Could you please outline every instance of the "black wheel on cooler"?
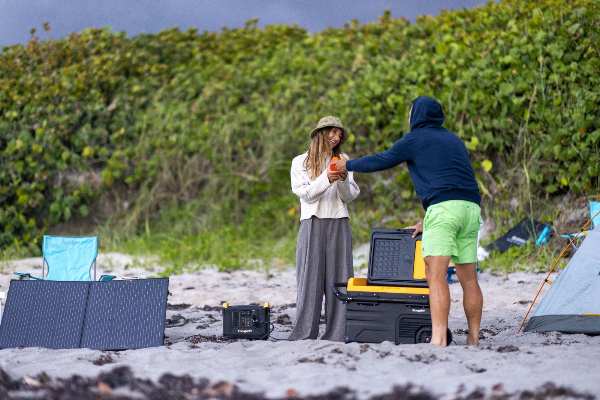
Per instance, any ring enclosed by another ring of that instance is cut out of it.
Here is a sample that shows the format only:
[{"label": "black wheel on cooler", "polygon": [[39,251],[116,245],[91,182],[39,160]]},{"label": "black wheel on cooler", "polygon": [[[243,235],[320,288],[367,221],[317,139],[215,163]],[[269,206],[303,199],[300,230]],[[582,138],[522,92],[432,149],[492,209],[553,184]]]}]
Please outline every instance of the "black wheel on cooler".
[{"label": "black wheel on cooler", "polygon": [[432,331],[431,327],[421,327],[417,332],[415,336],[415,343],[430,343],[431,341],[432,335]]},{"label": "black wheel on cooler", "polygon": [[[417,332],[415,336],[415,343],[429,343],[431,342],[432,332],[432,328],[428,327],[421,327]],[[447,330],[447,344],[451,343],[453,338],[451,332],[448,328]]]}]

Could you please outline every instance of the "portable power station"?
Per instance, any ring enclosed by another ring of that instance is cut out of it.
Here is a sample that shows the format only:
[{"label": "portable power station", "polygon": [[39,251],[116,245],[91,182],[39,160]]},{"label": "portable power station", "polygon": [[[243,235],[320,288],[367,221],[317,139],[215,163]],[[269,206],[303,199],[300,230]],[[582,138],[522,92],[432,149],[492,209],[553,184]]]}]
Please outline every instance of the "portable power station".
[{"label": "portable power station", "polygon": [[267,302],[263,305],[238,305],[234,306],[224,303],[223,306],[223,337],[235,339],[252,339],[265,340],[269,338],[271,325],[270,318],[270,306]]}]

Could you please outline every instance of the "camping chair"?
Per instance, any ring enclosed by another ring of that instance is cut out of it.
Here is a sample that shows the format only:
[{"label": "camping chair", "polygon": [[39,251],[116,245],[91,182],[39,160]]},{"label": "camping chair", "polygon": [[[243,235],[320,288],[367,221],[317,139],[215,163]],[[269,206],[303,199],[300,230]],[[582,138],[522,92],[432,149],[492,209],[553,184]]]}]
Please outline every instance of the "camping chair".
[{"label": "camping chair", "polygon": [[597,200],[590,200],[589,203],[590,218],[592,221],[592,229],[598,229],[600,226],[600,197],[598,197]]},{"label": "camping chair", "polygon": [[[43,239],[42,250],[43,261],[42,268],[42,277],[36,277],[28,273],[14,272],[21,279],[30,279],[64,281],[89,281],[96,280],[96,259],[98,252],[98,239],[96,236],[86,237],[69,237],[44,235]],[[114,276],[108,275],[101,275],[100,280],[105,281],[114,279]],[[92,278],[91,272],[92,266],[94,273]]]}]

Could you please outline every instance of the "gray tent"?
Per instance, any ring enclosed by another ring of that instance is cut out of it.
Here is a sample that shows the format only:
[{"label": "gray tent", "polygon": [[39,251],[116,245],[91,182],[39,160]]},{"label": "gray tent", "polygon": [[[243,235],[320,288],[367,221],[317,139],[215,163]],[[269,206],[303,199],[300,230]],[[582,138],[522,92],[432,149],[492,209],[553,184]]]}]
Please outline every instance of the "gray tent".
[{"label": "gray tent", "polygon": [[554,331],[573,333],[600,334],[600,224],[593,231],[589,231],[587,236],[566,267],[559,275],[539,304],[533,316],[526,326],[525,331],[543,332]]}]

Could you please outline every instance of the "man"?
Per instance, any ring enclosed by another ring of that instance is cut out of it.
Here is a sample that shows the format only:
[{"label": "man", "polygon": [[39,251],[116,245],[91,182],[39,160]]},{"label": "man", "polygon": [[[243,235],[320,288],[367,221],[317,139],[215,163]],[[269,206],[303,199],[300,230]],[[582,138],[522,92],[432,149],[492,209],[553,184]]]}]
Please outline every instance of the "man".
[{"label": "man", "polygon": [[454,134],[442,127],[444,116],[441,105],[433,98],[422,96],[414,100],[409,115],[410,131],[389,149],[381,153],[347,161],[343,160],[337,161],[336,166],[339,171],[370,172],[386,170],[406,161],[417,194],[421,200],[426,213],[423,221],[411,227],[415,229],[415,235],[422,231],[423,254],[425,258],[427,279],[430,290],[430,304],[432,320],[432,345],[447,346],[447,330],[450,301],[449,287],[446,278],[450,259],[455,263],[457,276],[463,289],[463,303],[469,330],[467,345],[478,345],[483,301],[482,293],[478,284],[476,270],[477,240],[480,223],[480,194],[465,144]]}]

